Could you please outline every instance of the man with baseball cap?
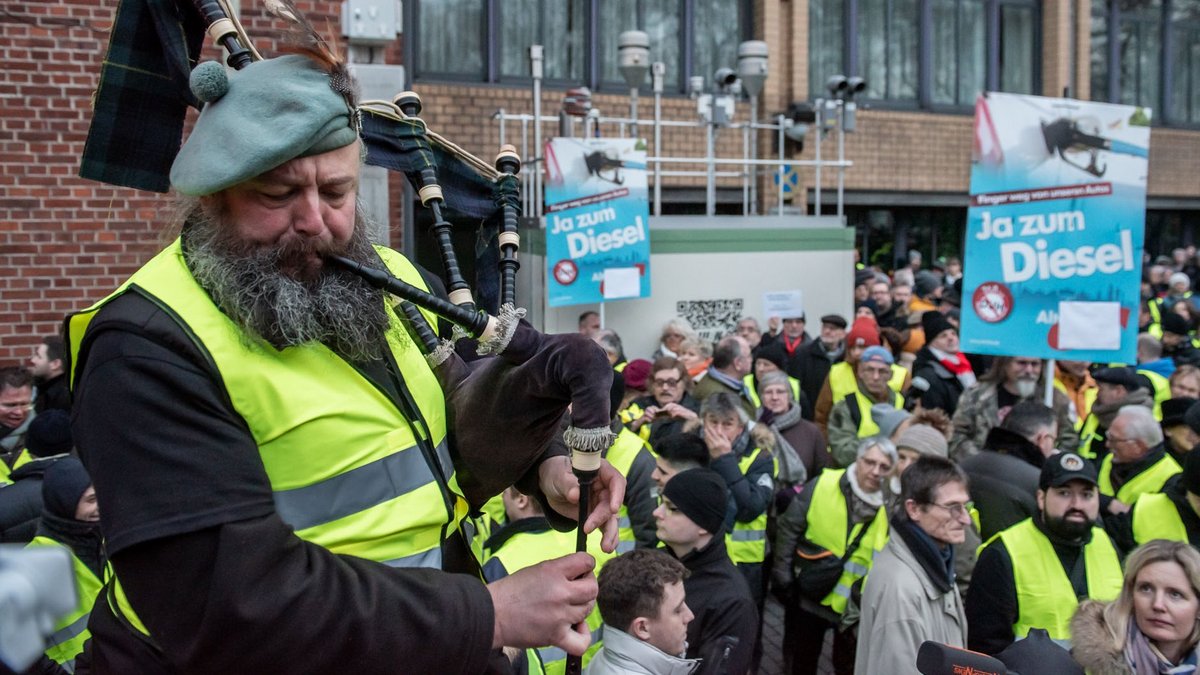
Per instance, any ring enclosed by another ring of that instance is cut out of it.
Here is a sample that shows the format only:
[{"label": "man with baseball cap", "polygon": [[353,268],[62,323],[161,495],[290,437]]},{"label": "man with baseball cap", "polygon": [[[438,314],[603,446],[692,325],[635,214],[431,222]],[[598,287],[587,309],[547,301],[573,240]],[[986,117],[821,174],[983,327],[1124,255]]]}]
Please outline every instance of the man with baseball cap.
[{"label": "man with baseball cap", "polygon": [[995,655],[1016,640],[1024,638],[1032,628],[1044,628],[1052,639],[1067,648],[1070,640],[1070,621],[1081,598],[1110,601],[1119,595],[1123,578],[1118,552],[1104,530],[1096,524],[1101,506],[1096,465],[1076,453],[1060,453],[1047,458],[1041,470],[1037,495],[1038,513],[994,536],[982,549],[972,578],[988,582],[972,584],[966,598],[966,613],[969,626],[968,648]]},{"label": "man with baseball cap", "polygon": [[671,554],[682,562],[690,573],[683,582],[688,604],[695,616],[687,628],[688,645],[686,657],[712,660],[727,646],[732,646],[727,673],[745,673],[749,667],[758,631],[758,612],[748,583],[732,562],[727,552],[724,533],[728,528],[728,493],[724,479],[711,469],[697,468],[680,472],[669,479],[662,489],[661,501],[654,513],[657,523],[657,537]]},{"label": "man with baseball cap", "polygon": [[856,368],[857,374],[854,389],[836,402],[831,410],[827,434],[831,453],[839,466],[847,466],[854,460],[859,439],[879,434],[879,430],[871,414],[871,406],[885,402],[898,410],[904,406],[904,397],[889,386],[894,360],[890,352],[879,346],[872,346],[863,351]]}]

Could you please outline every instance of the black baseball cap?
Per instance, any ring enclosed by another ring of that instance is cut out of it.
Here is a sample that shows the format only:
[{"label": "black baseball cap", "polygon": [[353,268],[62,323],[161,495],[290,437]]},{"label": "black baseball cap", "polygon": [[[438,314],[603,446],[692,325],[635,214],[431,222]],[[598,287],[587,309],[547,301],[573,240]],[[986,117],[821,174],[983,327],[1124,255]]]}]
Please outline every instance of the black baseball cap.
[{"label": "black baseball cap", "polygon": [[1095,466],[1092,462],[1074,453],[1066,452],[1052,455],[1046,459],[1041,471],[1039,479],[1039,489],[1045,489],[1049,487],[1059,487],[1073,480],[1082,480],[1094,485],[1098,485],[1098,478]]}]

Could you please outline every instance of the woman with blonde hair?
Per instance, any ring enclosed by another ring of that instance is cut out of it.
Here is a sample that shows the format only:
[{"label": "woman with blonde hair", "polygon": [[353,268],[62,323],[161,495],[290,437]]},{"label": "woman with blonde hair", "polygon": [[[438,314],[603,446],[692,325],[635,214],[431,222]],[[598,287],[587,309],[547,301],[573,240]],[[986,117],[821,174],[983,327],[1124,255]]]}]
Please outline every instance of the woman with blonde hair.
[{"label": "woman with blonde hair", "polygon": [[651,361],[664,356],[668,356],[678,358],[681,353],[681,343],[685,340],[698,340],[698,334],[687,319],[677,316],[667,321],[663,326],[660,339],[660,344],[651,357]]},{"label": "woman with blonde hair", "polygon": [[1119,597],[1110,603],[1084,601],[1072,620],[1072,656],[1091,675],[1194,675],[1197,671],[1197,643],[1200,639],[1200,553],[1187,543],[1161,540],[1151,541],[1135,550],[1127,559],[1124,580]]}]

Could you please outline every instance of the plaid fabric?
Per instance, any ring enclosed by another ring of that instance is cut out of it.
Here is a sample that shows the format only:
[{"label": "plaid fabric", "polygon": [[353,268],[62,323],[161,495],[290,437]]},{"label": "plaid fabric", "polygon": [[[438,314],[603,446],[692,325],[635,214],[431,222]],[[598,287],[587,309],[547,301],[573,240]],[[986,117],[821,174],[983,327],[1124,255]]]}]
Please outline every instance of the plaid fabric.
[{"label": "plaid fabric", "polygon": [[435,169],[444,196],[443,217],[458,231],[476,231],[474,296],[478,306],[495,314],[499,305],[498,234],[503,219],[501,205],[506,202],[519,205],[519,182],[514,178],[494,182],[478,173],[475,169],[438,145],[430,143],[420,121],[396,120],[362,110],[362,135],[368,151],[366,163],[404,173],[417,190],[421,186],[420,173],[422,168],[431,167]]},{"label": "plaid fabric", "polygon": [[190,2],[181,7],[176,0],[120,0],[95,99],[93,117],[80,166],[80,176],[110,184],[165,193],[169,188],[169,169],[180,147],[187,106],[199,107],[187,86],[192,65],[198,60],[204,37],[204,28],[198,14]]}]

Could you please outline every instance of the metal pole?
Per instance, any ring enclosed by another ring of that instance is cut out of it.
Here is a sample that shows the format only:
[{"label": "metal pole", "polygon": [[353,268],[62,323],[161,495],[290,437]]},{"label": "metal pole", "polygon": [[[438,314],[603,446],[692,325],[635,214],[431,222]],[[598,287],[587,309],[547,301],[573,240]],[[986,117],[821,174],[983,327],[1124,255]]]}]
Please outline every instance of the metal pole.
[{"label": "metal pole", "polygon": [[822,178],[822,138],[824,134],[824,108],[825,102],[822,98],[815,101],[815,122],[816,126],[815,161],[815,204],[814,215],[821,215],[822,203],[822,194],[821,190]]},{"label": "metal pole", "polygon": [[1053,399],[1055,372],[1056,363],[1055,359],[1048,359],[1045,363],[1043,372],[1044,380],[1044,404],[1048,407],[1053,408]]},{"label": "metal pole", "polygon": [[778,132],[778,158],[780,162],[777,169],[778,182],[777,193],[777,215],[783,215],[785,165],[782,163],[785,159],[786,150],[785,149],[785,116],[781,114],[777,116]]},{"label": "metal pole", "polygon": [[531,45],[529,49],[533,84],[534,145],[534,216],[540,218],[543,210],[543,201],[542,197],[544,165],[542,137],[541,132],[541,82],[543,75],[543,45]]},{"label": "metal pole", "polygon": [[[757,130],[755,126],[758,120],[758,101],[757,96],[750,97],[750,122],[749,126],[750,144],[750,159],[757,159]],[[757,166],[752,164],[750,167],[750,208],[749,215],[758,215],[757,176]]]},{"label": "metal pole", "polygon": [[638,120],[638,89],[635,87],[630,90],[630,110],[632,122],[632,136],[635,140],[639,137]]},{"label": "metal pole", "polygon": [[[662,115],[661,105],[665,67],[661,62],[657,62],[652,65],[652,85],[654,96],[654,152],[656,158],[661,157],[661,137]],[[653,199],[654,205],[653,212],[655,216],[661,216],[661,198],[662,164],[661,160],[657,158],[654,165],[654,192]]]},{"label": "metal pole", "polygon": [[[838,159],[839,163],[844,162],[844,143],[845,101],[838,100]],[[839,164],[838,171],[837,194],[836,214],[840,219],[843,215],[844,167]]]},{"label": "metal pole", "polygon": [[[742,211],[743,215],[749,215],[749,171],[752,167],[744,164],[741,171],[742,193]],[[749,159],[750,131],[749,125],[742,127],[743,155],[743,161]]]},{"label": "metal pole", "polygon": [[[706,126],[706,155],[707,163],[706,167],[707,171],[706,192],[706,215],[710,216],[715,215],[715,202],[716,198],[715,193],[716,188],[715,165],[715,125],[709,122]],[[714,109],[716,104],[714,95]]]}]

